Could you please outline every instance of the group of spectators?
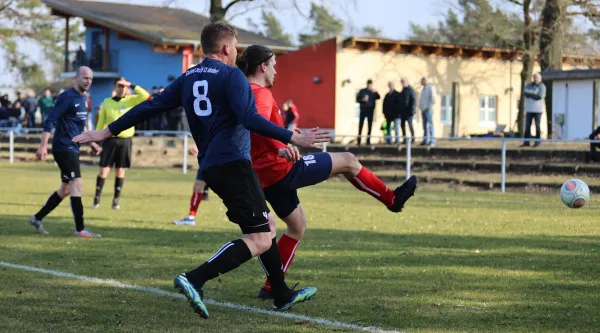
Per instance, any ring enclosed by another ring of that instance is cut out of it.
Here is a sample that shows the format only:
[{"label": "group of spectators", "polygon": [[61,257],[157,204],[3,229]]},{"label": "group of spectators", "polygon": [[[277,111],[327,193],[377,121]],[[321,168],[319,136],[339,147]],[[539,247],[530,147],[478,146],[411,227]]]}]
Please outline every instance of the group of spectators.
[{"label": "group of spectators", "polygon": [[[16,93],[17,98],[12,102],[6,94],[0,97],[0,127],[11,127],[19,130],[23,128],[32,128],[41,127],[43,122],[46,118],[54,106],[56,96],[53,96],[50,89],[46,89],[40,96],[36,96],[34,91],[30,90],[25,93],[21,92]],[[41,122],[36,122],[36,114],[39,108],[41,115]]]},{"label": "group of spectators", "polygon": [[[385,120],[381,128],[385,136],[386,142],[390,144],[394,143],[393,137],[391,131],[393,127],[395,135],[395,143],[399,145],[400,141],[399,127],[402,127],[402,136],[407,137],[406,127],[407,123],[410,131],[411,142],[415,143],[415,136],[413,124],[413,118],[417,112],[417,107],[421,110],[424,132],[424,138],[420,145],[434,146],[435,142],[433,122],[433,106],[435,105],[437,96],[435,88],[426,77],[421,79],[422,90],[419,98],[417,98],[417,92],[409,83],[408,78],[404,77],[400,81],[402,88],[400,92],[395,89],[395,84],[392,80],[388,84],[389,90],[386,94],[383,101],[383,113]],[[359,146],[362,141],[362,130],[366,119],[367,123],[367,137],[366,144],[371,145],[370,139],[376,101],[381,98],[380,94],[373,88],[373,81],[369,79],[367,82],[367,87],[360,90],[356,97],[356,101],[360,106],[360,115],[357,142]]]}]

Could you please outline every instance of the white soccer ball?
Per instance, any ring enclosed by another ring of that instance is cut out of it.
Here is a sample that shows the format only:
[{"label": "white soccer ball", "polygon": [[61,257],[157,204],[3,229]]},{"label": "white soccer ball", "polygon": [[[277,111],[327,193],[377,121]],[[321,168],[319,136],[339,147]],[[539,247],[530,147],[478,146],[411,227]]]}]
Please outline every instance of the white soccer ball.
[{"label": "white soccer ball", "polygon": [[563,184],[560,191],[561,201],[567,206],[571,208],[581,208],[589,202],[590,198],[590,193],[589,188],[585,182],[579,179],[570,179]]}]

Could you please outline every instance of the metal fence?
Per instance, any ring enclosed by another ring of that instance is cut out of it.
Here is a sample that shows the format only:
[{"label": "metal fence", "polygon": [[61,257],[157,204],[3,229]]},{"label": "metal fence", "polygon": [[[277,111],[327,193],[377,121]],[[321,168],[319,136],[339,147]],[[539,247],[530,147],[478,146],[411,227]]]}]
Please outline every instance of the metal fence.
[{"label": "metal fence", "polygon": [[[438,142],[471,142],[472,144],[484,142],[493,142],[498,144],[500,148],[500,180],[501,192],[506,192],[507,143],[524,142],[524,138],[486,137],[467,138],[455,137],[442,137],[435,140]],[[183,143],[182,162],[182,170],[183,174],[187,174],[188,170],[188,161],[189,139],[192,133],[185,131],[136,131],[136,136],[173,136],[180,137]],[[405,166],[406,178],[407,180],[411,175],[413,144],[409,137],[400,137],[406,142],[403,144],[397,144],[394,146],[403,146],[405,149],[398,149],[398,157],[404,155],[406,160]],[[573,139],[569,140],[561,139],[538,139],[532,138],[527,141],[534,142],[539,142],[546,146],[549,144],[556,144],[581,143],[588,144],[593,143],[600,144],[600,140],[593,140]],[[13,128],[0,128],[0,132],[8,133],[9,137],[9,163],[14,164],[14,141],[16,135]],[[357,138],[357,135],[336,135],[332,137],[331,143],[349,138]],[[383,142],[389,137],[381,136],[369,136],[373,140],[378,140]],[[25,129],[26,133],[40,133],[42,129]],[[327,142],[322,147],[323,151],[327,151]],[[463,148],[470,147],[466,144]],[[423,138],[415,138],[418,141]],[[363,139],[368,136],[362,136]]]}]

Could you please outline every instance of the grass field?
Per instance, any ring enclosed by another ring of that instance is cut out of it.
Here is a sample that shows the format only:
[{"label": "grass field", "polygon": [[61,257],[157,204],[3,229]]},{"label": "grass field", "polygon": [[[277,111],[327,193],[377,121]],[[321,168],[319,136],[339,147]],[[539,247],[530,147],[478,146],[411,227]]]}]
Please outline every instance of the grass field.
[{"label": "grass field", "polygon": [[[594,200],[584,209],[571,210],[562,205],[557,195],[446,191],[421,187],[402,214],[391,214],[372,198],[342,182],[332,181],[299,192],[309,219],[307,233],[288,276],[288,282],[317,286],[320,290],[312,301],[294,307],[290,313],[308,316],[306,320],[290,319],[209,305],[211,320],[202,320],[180,299],[0,266],[0,332],[345,332],[350,330],[316,324],[309,318],[322,318],[361,326],[408,332],[600,332],[600,236],[599,207]],[[170,222],[187,212],[193,175],[184,176],[173,170],[131,170],[126,179],[120,211],[111,211],[112,180],[106,182],[103,205],[97,210],[90,209],[96,169],[84,169],[84,198],[86,222],[91,230],[103,234],[101,239],[79,239],[72,236],[73,224],[68,202],[64,203],[44,221],[50,236],[38,237],[27,220],[44,202],[59,182],[58,170],[47,164],[0,165],[0,261],[173,291],[172,277],[200,264],[225,242],[239,236],[237,227],[226,220],[224,207],[216,196],[200,205],[199,222],[196,227],[177,227]],[[260,264],[254,260],[204,286],[206,296],[211,299],[270,310],[270,303],[256,300],[256,294],[264,279]]]}]

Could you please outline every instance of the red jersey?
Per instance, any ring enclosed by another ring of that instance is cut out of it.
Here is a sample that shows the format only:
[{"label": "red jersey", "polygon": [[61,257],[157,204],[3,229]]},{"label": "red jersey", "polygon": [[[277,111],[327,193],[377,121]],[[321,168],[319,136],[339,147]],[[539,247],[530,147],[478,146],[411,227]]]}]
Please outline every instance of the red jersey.
[{"label": "red jersey", "polygon": [[[277,140],[265,137],[255,133],[251,132],[251,150],[252,166],[256,172],[263,188],[268,187],[276,183],[284,177],[290,170],[294,163],[278,156],[278,150],[288,146]],[[255,99],[258,113],[276,125],[283,127],[283,123],[280,111],[274,99],[270,89],[261,86],[254,83],[250,83]]]}]

